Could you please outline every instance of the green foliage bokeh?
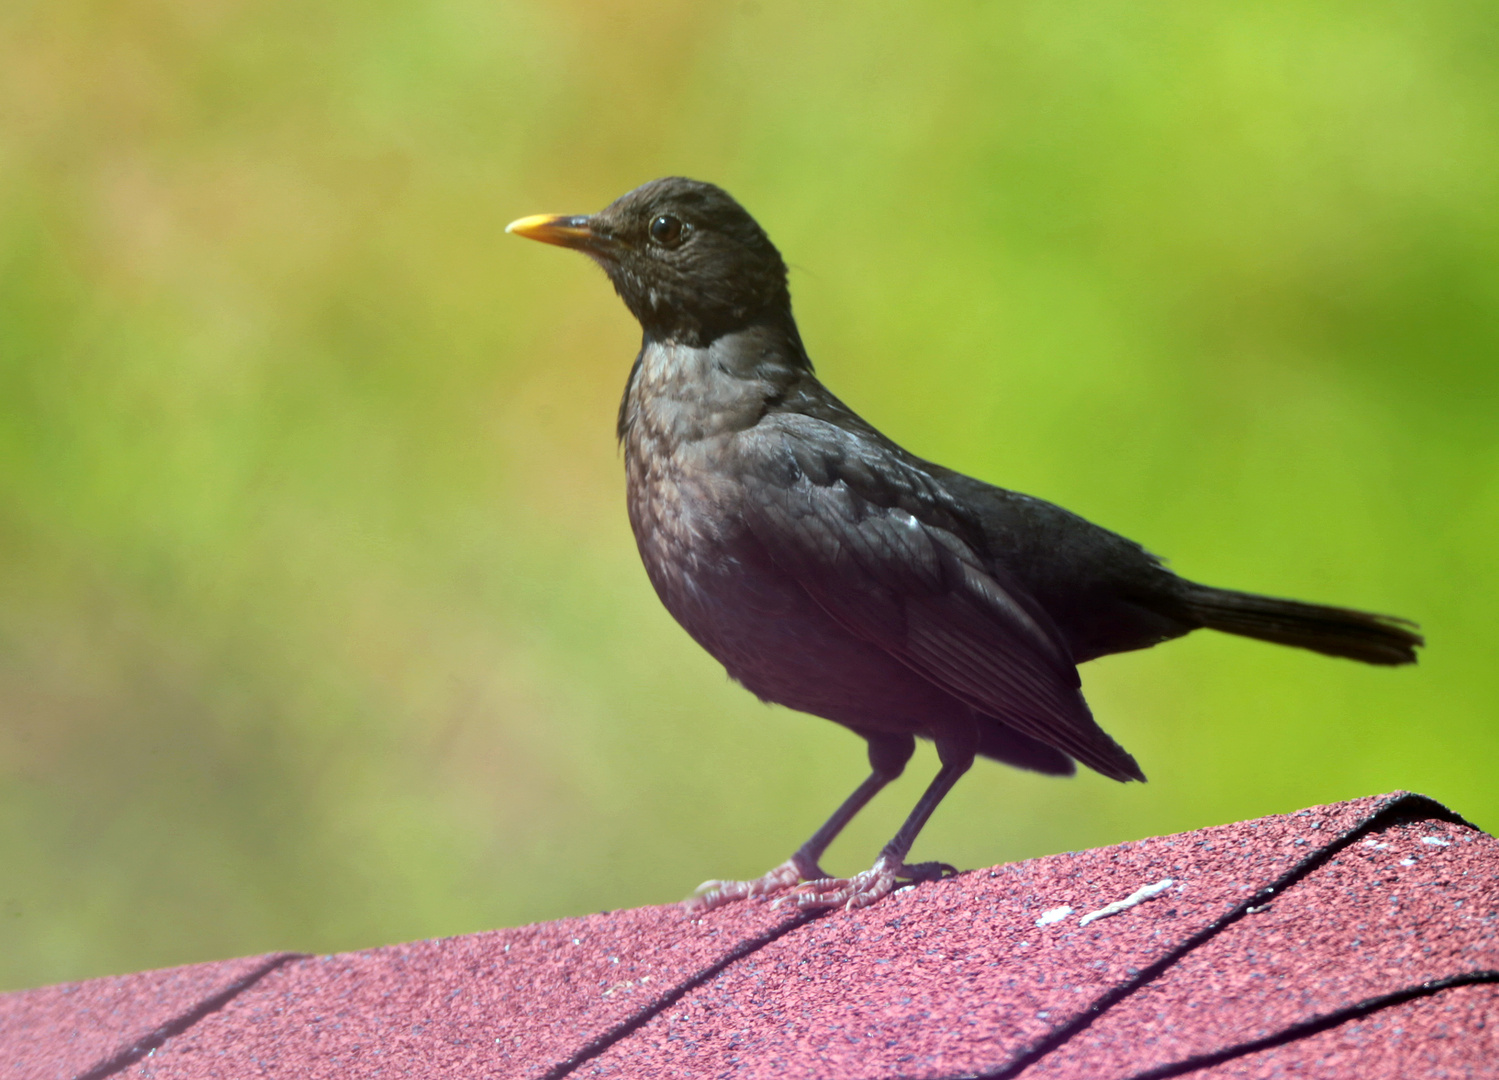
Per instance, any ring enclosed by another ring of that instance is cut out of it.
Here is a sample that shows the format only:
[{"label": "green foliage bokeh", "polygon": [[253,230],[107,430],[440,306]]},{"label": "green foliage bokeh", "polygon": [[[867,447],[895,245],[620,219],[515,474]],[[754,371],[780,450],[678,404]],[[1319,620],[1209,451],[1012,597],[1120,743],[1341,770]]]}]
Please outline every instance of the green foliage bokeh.
[{"label": "green foliage bokeh", "polygon": [[[680,898],[706,876],[753,876],[784,858],[865,773],[861,742],[829,724],[756,703],[659,608],[632,548],[612,427],[637,328],[587,260],[503,235],[523,213],[592,211],[640,181],[676,172],[722,183],[760,219],[788,258],[803,334],[826,382],[871,421],[919,454],[1060,503],[1136,539],[1205,582],[1409,615],[1431,640],[1418,669],[1382,670],[1210,634],[1086,666],[1085,686],[1099,720],[1140,759],[1152,782],[1054,781],[980,763],[934,817],[914,854],[974,867],[1407,787],[1429,793],[1487,827],[1499,820],[1499,615],[1499,11],[1471,2],[853,4],[275,0],[22,0],[0,8],[0,989],[274,949],[332,951]],[[896,827],[934,767],[929,748],[831,851],[831,870],[862,869]]]}]

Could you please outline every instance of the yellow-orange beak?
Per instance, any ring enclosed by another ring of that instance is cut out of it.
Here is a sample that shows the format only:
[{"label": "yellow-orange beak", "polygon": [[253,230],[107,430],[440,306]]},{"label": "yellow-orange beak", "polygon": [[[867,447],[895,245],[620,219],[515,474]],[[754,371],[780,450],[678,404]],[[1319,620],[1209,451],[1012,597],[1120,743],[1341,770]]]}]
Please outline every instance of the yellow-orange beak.
[{"label": "yellow-orange beak", "polygon": [[589,218],[584,216],[533,215],[511,222],[506,228],[506,232],[542,242],[570,248],[581,248],[589,246],[598,239],[589,226]]}]

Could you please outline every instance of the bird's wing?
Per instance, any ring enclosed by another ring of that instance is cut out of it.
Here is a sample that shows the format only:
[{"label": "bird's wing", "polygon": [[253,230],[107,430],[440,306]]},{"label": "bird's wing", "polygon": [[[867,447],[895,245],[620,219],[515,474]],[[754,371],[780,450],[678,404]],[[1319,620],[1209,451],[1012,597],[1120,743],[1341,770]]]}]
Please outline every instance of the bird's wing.
[{"label": "bird's wing", "polygon": [[837,622],[975,708],[1115,779],[1144,779],[1132,757],[1095,723],[1079,691],[1079,678],[1063,641],[1040,610],[979,555],[963,509],[937,480],[894,447],[805,414],[771,414],[737,439],[747,525],[767,551]]}]

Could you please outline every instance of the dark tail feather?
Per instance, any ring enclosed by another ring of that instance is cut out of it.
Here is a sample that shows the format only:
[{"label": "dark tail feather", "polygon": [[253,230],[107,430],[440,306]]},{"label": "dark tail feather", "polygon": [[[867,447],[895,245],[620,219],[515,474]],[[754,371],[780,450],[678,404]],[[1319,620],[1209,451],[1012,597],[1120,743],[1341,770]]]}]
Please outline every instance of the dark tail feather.
[{"label": "dark tail feather", "polygon": [[1188,614],[1204,626],[1221,631],[1379,665],[1402,665],[1416,662],[1415,648],[1425,644],[1414,623],[1400,618],[1292,601],[1186,583],[1181,599]]}]

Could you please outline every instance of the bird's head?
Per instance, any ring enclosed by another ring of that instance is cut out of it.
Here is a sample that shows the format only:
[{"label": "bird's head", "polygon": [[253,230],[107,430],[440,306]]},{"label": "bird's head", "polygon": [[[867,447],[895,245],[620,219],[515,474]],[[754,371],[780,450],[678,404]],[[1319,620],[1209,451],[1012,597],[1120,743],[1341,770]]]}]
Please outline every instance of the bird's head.
[{"label": "bird's head", "polygon": [[622,299],[651,338],[704,346],[722,334],[762,322],[791,322],[786,264],[761,227],[729,194],[712,184],[670,176],[645,183],[591,216],[532,215],[509,224],[507,232],[585,252],[603,267]]}]

